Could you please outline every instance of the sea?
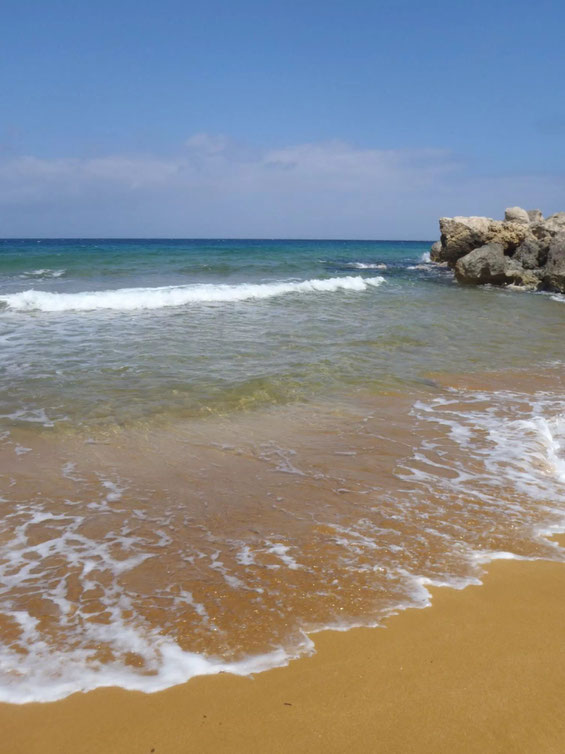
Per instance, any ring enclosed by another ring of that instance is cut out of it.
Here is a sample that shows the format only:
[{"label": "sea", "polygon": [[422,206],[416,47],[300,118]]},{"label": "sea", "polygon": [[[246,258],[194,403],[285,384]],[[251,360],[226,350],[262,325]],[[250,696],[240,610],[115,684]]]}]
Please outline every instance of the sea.
[{"label": "sea", "polygon": [[278,666],[313,651],[316,631],[381,625],[391,613],[430,605],[430,585],[459,589],[480,582],[487,564],[497,558],[564,560],[565,553],[551,536],[565,530],[565,297],[492,287],[461,287],[447,268],[429,262],[430,242],[395,241],[10,239],[0,245],[0,702],[47,702],[108,685],[151,693],[187,681],[193,676],[226,672],[247,675]]}]

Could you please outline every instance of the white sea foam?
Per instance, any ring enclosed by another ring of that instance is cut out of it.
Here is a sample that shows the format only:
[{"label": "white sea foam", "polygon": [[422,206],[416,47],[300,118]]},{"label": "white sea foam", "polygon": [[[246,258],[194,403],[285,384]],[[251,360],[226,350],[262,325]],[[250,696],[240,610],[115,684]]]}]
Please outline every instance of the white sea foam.
[{"label": "white sea foam", "polygon": [[255,558],[254,554],[251,549],[248,545],[243,545],[236,556],[236,560],[240,565],[247,566],[255,564]]},{"label": "white sea foam", "polygon": [[278,446],[274,443],[269,443],[262,447],[258,457],[262,460],[274,465],[277,470],[281,472],[301,476],[305,476],[304,472],[296,466],[293,460],[296,456],[296,452],[292,449],[284,448]]},{"label": "white sea foam", "polygon": [[385,281],[383,277],[364,278],[359,275],[325,279],[315,279],[298,282],[284,282],[259,284],[245,283],[235,285],[219,284],[197,284],[148,288],[132,288],[74,293],[59,293],[39,291],[32,289],[18,293],[0,296],[0,301],[12,310],[27,311],[36,310],[50,312],[106,310],[130,311],[184,306],[188,304],[209,303],[223,303],[259,299],[266,299],[287,294],[318,293],[331,293],[339,291],[363,292],[380,285]]},{"label": "white sea foam", "polygon": [[47,269],[39,269],[25,272],[20,275],[20,277],[25,278],[42,278],[46,279],[53,278],[57,278],[61,277],[65,275],[66,271],[65,269],[60,269],[54,270],[45,268]]},{"label": "white sea foam", "polygon": [[0,419],[6,419],[21,422],[41,424],[46,427],[50,427],[54,426],[54,422],[47,415],[44,409],[21,409],[9,414],[0,414]]},{"label": "white sea foam", "polygon": [[292,556],[288,554],[291,549],[292,548],[281,543],[273,543],[269,541],[267,543],[268,547],[267,552],[276,555],[283,563],[285,565],[292,570],[296,570],[302,568],[302,567]]},{"label": "white sea foam", "polygon": [[383,270],[387,270],[387,265],[383,263],[372,263],[354,262],[343,264],[343,267],[351,269],[357,269],[362,270],[366,269]]},{"label": "white sea foam", "polygon": [[19,630],[21,644],[32,649],[27,655],[0,646],[0,663],[7,667],[18,667],[11,683],[0,686],[0,702],[16,704],[56,701],[78,691],[86,692],[98,688],[117,686],[124,689],[152,693],[183,683],[196,676],[226,672],[238,675],[248,675],[287,665],[291,659],[314,652],[314,643],[305,634],[301,643],[292,650],[279,648],[267,653],[248,657],[238,661],[231,662],[183,650],[176,642],[140,625],[133,626],[114,614],[111,625],[94,624],[89,627],[90,639],[119,650],[137,653],[146,659],[148,667],[145,673],[139,673],[120,662],[100,663],[95,660],[96,650],[83,648],[62,652],[53,651],[42,638],[38,625],[39,621],[24,611],[13,611],[11,615]]},{"label": "white sea foam", "polygon": [[18,444],[18,445],[15,446],[14,451],[18,456],[21,455],[26,454],[32,451],[32,449]]},{"label": "white sea foam", "polygon": [[[421,448],[415,452],[413,458],[418,464],[406,463],[406,476],[435,488],[442,487],[492,505],[498,505],[501,487],[520,505],[520,500],[559,501],[562,496],[562,486],[565,481],[565,401],[555,396],[540,395],[533,397],[499,391],[494,402],[490,393],[475,392],[467,394],[453,390],[454,398],[441,396],[428,403],[416,401],[412,413],[425,423],[447,427],[450,440],[463,451],[464,462],[453,463],[447,456],[444,464],[435,461]],[[473,458],[482,465],[482,475],[466,463]],[[449,477],[444,479],[436,473],[434,466],[450,472]],[[460,395],[465,395],[466,409],[461,409]],[[423,470],[421,465],[426,465],[430,471]]]},{"label": "white sea foam", "polygon": [[411,265],[406,268],[409,270],[429,270],[431,263],[431,256],[429,251],[427,252],[423,252],[419,260],[419,264]]}]

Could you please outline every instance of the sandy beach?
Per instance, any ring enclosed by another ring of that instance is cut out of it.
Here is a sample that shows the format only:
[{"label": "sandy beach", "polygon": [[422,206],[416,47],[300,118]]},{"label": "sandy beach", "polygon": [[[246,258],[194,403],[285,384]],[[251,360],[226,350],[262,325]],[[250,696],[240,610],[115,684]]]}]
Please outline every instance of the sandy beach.
[{"label": "sandy beach", "polygon": [[471,586],[464,590],[434,589],[431,609],[410,609],[389,619],[384,629],[356,629],[345,633],[325,632],[315,636],[316,654],[252,678],[224,675],[198,678],[167,691],[150,695],[107,689],[76,695],[54,704],[1,705],[0,720],[5,754],[182,754],[189,752],[348,752],[562,752],[565,748],[565,723],[561,712],[565,693],[565,655],[563,639],[565,620],[565,565],[545,562],[496,561],[489,567],[483,586]]}]

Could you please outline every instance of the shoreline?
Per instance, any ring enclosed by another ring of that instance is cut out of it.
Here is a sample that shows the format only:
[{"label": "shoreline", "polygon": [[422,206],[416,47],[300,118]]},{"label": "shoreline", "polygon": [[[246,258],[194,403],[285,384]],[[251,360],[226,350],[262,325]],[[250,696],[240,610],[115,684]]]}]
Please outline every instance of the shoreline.
[{"label": "shoreline", "polygon": [[387,619],[383,629],[359,628],[344,632],[326,631],[312,635],[317,652],[255,676],[202,676],[153,695],[113,688],[75,694],[59,702],[21,705],[0,704],[0,723],[8,754],[91,754],[108,751],[113,754],[209,752],[439,752],[562,752],[565,748],[565,725],[561,713],[565,689],[565,652],[561,636],[565,618],[565,563],[543,561],[495,560],[486,567],[483,584],[459,590],[431,586],[432,608],[405,610]]}]

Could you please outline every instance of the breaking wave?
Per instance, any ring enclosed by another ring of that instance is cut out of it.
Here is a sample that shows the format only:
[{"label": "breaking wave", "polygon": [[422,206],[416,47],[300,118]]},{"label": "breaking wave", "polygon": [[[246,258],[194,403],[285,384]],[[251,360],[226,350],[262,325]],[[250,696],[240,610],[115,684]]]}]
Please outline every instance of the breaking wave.
[{"label": "breaking wave", "polygon": [[383,263],[375,263],[353,262],[348,262],[343,265],[343,269],[364,269],[385,270],[387,269],[387,265]]},{"label": "breaking wave", "polygon": [[308,293],[346,291],[362,292],[382,284],[385,280],[380,276],[365,279],[359,275],[326,279],[315,279],[298,282],[286,282],[255,284],[246,283],[234,285],[198,284],[145,288],[131,288],[73,293],[58,293],[39,291],[32,289],[18,293],[0,296],[0,301],[12,310],[27,311],[37,310],[51,312],[106,310],[129,311],[175,307],[196,303],[212,303],[235,302],[256,299],[265,299],[293,293]]}]

